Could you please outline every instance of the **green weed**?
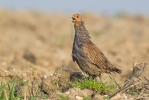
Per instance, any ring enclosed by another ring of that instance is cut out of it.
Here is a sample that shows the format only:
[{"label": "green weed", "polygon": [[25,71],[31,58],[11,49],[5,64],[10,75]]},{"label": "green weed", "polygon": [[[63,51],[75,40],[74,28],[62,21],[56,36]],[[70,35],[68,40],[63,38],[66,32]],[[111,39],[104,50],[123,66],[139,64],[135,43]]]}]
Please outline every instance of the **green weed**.
[{"label": "green weed", "polygon": [[[3,82],[1,82],[0,87],[0,100],[23,100],[21,99],[25,98],[25,96],[20,94],[22,92],[23,86],[26,86],[28,84],[29,80],[25,81],[20,80],[16,78],[12,80],[5,83]],[[30,100],[37,100],[35,99],[40,98],[44,99],[48,98],[48,95],[44,94],[45,95],[40,95],[39,92],[40,91],[39,87],[37,87],[34,94],[32,94],[34,95],[30,97]],[[16,86],[20,87],[18,88],[20,89],[16,90],[17,87]],[[30,94],[31,96],[31,93]]]},{"label": "green weed", "polygon": [[65,96],[61,94],[58,94],[59,98],[58,100],[69,100],[69,96],[67,95]]},{"label": "green weed", "polygon": [[88,89],[102,92],[103,93],[111,93],[115,91],[116,85],[114,84],[108,84],[107,82],[103,83],[99,83],[99,82],[91,78],[90,79],[86,79],[80,80],[82,79],[76,79],[75,82],[73,82],[71,83],[73,87],[76,87],[82,89]]},{"label": "green weed", "polygon": [[17,81],[17,79],[14,79],[6,83],[1,82],[0,89],[0,100],[21,100],[22,97],[18,97],[20,96],[16,97],[13,95],[17,94],[14,88],[15,84]]},{"label": "green weed", "polygon": [[84,96],[83,100],[91,100],[93,99],[89,96],[85,97]]}]

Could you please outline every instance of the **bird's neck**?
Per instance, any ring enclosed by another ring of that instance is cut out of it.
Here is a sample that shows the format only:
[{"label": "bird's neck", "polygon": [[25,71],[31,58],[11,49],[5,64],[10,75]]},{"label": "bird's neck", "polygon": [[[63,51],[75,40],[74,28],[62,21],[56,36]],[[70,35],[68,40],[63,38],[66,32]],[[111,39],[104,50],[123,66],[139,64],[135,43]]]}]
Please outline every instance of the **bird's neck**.
[{"label": "bird's neck", "polygon": [[85,26],[83,21],[79,22],[78,22],[74,24],[75,31],[76,30],[81,29],[85,29],[86,30]]},{"label": "bird's neck", "polygon": [[83,21],[82,20],[78,27],[75,27],[75,37],[79,38],[81,42],[82,41],[86,41],[84,42],[90,41],[90,37],[88,31],[86,29]]}]

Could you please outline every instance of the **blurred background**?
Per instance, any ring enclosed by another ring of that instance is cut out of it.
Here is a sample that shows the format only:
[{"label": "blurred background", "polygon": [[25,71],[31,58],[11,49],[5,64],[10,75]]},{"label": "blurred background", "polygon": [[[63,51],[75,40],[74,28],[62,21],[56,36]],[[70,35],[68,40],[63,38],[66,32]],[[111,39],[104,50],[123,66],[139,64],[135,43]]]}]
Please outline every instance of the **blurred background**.
[{"label": "blurred background", "polygon": [[135,14],[148,14],[149,12],[149,5],[148,7],[149,1],[145,0],[132,0],[128,2],[129,1],[121,0],[122,1],[118,0],[107,1],[99,0],[95,0],[89,1],[91,0],[85,0],[87,1],[83,2],[79,0],[72,1],[68,0],[62,1],[54,0],[56,1],[38,0],[30,0],[32,1],[26,0],[12,0],[14,1],[6,0],[0,0],[0,6],[1,8],[5,8],[13,10],[35,10],[45,12],[63,13],[76,13],[85,12],[94,12],[102,14],[114,14],[123,12]]},{"label": "blurred background", "polygon": [[75,71],[80,71],[80,70],[76,63],[73,62],[71,56],[72,45],[74,36],[74,31],[73,24],[71,21],[71,16],[75,13],[81,14],[85,23],[86,27],[89,32],[93,42],[99,47],[111,62],[112,64],[121,69],[124,72],[120,75],[112,75],[122,81],[129,75],[132,70],[133,66],[133,62],[144,62],[149,63],[149,5],[148,7],[149,1],[145,0],[133,0],[129,1],[119,0],[114,0],[110,1],[106,0],[97,0],[88,0],[82,1],[78,0],[72,1],[68,0],[62,1],[54,0],[56,1],[38,0],[0,0],[0,68],[7,69],[9,70],[15,68],[20,70],[24,70],[32,68],[35,68],[40,71],[44,75],[49,75],[53,73],[57,68],[68,68]]}]

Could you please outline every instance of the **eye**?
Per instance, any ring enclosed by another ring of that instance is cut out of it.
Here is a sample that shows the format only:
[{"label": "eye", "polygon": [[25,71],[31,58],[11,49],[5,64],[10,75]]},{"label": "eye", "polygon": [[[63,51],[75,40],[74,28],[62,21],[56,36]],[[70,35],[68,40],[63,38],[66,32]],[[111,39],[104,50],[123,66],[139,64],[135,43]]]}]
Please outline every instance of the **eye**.
[{"label": "eye", "polygon": [[79,18],[79,16],[76,17]]}]

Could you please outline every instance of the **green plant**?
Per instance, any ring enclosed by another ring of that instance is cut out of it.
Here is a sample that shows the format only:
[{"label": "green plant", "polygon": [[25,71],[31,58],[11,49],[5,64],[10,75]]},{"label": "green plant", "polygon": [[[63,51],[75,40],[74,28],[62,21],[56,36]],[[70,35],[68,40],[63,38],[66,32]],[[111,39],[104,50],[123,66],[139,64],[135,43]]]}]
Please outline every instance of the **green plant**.
[{"label": "green plant", "polygon": [[4,89],[7,84],[5,84],[1,83],[0,88],[0,92],[1,96],[0,94],[0,100],[6,100],[6,95],[4,94],[6,94]]},{"label": "green plant", "polygon": [[[12,80],[5,83],[3,82],[1,82],[0,87],[0,100],[21,100],[25,97],[22,95],[19,94],[23,91],[22,90],[23,86],[27,85],[29,81],[30,80],[23,81],[16,78]],[[48,98],[48,95],[47,94],[41,95],[39,93],[40,90],[38,86],[35,91],[35,92],[31,98],[30,96],[30,100],[37,100],[35,99],[40,98],[44,99]],[[15,89],[17,88],[17,85],[19,89]]]},{"label": "green plant", "polygon": [[69,96],[67,95],[65,96],[61,94],[58,94],[59,98],[58,100],[69,100]]},{"label": "green plant", "polygon": [[39,98],[46,99],[49,97],[47,94],[46,94],[43,95]]},{"label": "green plant", "polygon": [[22,81],[21,84],[23,86],[27,85],[29,81],[30,80],[25,80],[27,81]]},{"label": "green plant", "polygon": [[135,95],[135,88],[133,88],[135,87],[131,88],[131,95]]},{"label": "green plant", "polygon": [[109,93],[114,92],[114,91],[116,87],[116,85],[114,84],[108,84],[107,82],[103,83],[99,83],[99,82],[91,78],[90,79],[86,79],[80,80],[82,79],[76,79],[75,82],[73,82],[71,83],[73,87],[77,87],[81,89],[87,89],[99,91],[103,93]]},{"label": "green plant", "polygon": [[2,82],[0,86],[0,92],[1,96],[0,94],[0,100],[21,100],[21,97],[18,96],[16,97],[13,95],[17,93],[16,92],[14,88],[15,84],[17,80],[18,79],[14,79],[6,83],[4,83]]},{"label": "green plant", "polygon": [[84,96],[83,100],[91,100],[93,99],[89,96],[85,97]]}]

